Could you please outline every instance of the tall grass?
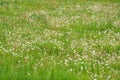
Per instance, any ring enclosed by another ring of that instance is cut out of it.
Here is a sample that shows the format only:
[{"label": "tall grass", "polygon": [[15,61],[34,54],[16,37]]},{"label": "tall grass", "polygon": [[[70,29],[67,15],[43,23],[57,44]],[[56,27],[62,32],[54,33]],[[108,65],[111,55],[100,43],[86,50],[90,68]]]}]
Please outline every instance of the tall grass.
[{"label": "tall grass", "polygon": [[119,77],[120,71],[120,31],[120,4],[119,0],[100,0],[102,1],[94,0],[89,1],[87,0],[31,0],[0,0],[0,80],[120,80],[120,75]]}]

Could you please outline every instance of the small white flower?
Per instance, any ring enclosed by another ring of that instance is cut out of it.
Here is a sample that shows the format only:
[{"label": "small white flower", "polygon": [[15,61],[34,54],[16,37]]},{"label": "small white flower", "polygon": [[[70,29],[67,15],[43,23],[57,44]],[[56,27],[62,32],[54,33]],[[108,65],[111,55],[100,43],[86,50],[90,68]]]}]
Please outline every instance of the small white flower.
[{"label": "small white flower", "polygon": [[68,71],[72,72],[74,70],[72,68]]},{"label": "small white flower", "polygon": [[27,75],[30,75],[32,73],[28,72]]},{"label": "small white flower", "polygon": [[81,65],[80,69],[83,70],[83,67]]}]

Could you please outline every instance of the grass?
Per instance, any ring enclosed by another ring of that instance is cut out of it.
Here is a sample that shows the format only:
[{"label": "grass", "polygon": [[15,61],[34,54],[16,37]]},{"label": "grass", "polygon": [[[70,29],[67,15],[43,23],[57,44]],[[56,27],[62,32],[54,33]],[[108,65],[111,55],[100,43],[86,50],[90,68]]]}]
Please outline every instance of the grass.
[{"label": "grass", "polygon": [[100,0],[102,1],[94,0],[89,1],[87,0],[43,0],[0,0],[0,80],[120,80],[120,75],[119,77],[120,71],[120,31],[120,4],[119,0]]}]

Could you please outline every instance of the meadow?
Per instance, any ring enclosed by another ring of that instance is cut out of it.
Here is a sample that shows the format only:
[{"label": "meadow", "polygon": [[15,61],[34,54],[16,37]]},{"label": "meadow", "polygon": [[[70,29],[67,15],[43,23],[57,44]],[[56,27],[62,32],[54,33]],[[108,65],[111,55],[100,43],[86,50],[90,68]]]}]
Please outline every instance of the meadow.
[{"label": "meadow", "polygon": [[120,80],[120,0],[0,0],[0,80]]}]

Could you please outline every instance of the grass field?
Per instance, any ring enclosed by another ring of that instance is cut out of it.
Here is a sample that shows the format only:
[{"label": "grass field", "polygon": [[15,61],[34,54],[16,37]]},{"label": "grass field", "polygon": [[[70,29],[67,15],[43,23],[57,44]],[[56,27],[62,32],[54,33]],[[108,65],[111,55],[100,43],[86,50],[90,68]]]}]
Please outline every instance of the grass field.
[{"label": "grass field", "polygon": [[0,0],[0,80],[120,80],[120,0]]}]

